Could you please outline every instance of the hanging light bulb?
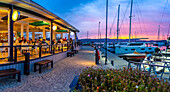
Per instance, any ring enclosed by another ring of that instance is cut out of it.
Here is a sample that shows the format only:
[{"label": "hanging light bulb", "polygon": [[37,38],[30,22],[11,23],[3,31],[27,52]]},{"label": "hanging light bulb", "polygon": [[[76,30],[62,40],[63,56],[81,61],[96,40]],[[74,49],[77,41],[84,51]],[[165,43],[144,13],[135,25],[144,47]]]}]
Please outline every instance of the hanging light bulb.
[{"label": "hanging light bulb", "polygon": [[57,28],[57,26],[53,26],[53,30],[56,30]]},{"label": "hanging light bulb", "polygon": [[74,35],[74,32],[71,32],[71,35]]}]

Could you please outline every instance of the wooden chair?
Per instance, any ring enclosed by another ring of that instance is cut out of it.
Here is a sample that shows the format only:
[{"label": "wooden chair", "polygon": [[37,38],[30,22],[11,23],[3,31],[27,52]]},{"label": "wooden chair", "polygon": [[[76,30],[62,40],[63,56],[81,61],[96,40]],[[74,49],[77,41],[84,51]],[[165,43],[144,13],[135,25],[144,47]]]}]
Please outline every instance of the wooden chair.
[{"label": "wooden chair", "polygon": [[[3,48],[0,48],[2,58],[5,58],[3,56],[3,52],[5,52],[5,57],[6,55],[6,47],[1,47]],[[2,43],[1,46],[6,46],[6,43]]]}]

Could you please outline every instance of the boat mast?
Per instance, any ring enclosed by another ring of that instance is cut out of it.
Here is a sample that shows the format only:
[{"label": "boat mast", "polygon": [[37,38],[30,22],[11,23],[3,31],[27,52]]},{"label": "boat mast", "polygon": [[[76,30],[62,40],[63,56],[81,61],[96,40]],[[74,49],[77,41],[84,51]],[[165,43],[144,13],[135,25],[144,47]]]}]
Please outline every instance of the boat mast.
[{"label": "boat mast", "polygon": [[107,65],[107,30],[108,18],[108,0],[106,0],[106,43],[105,47],[106,45],[105,56],[105,65]]},{"label": "boat mast", "polygon": [[158,41],[160,37],[160,25],[158,25]]},{"label": "boat mast", "polygon": [[131,6],[130,13],[130,17],[129,15],[130,20],[129,33],[129,42],[130,44],[131,32],[131,26],[132,16],[132,12],[133,0],[131,0]]},{"label": "boat mast", "polygon": [[110,31],[109,34],[111,40],[111,29],[110,27]]},{"label": "boat mast", "polygon": [[100,33],[100,46],[101,44],[101,31]]},{"label": "boat mast", "polygon": [[170,27],[170,23],[169,25],[167,37],[168,39]]},{"label": "boat mast", "polygon": [[87,41],[88,39],[88,30],[87,32]]},{"label": "boat mast", "polygon": [[99,22],[98,33],[98,43],[99,45],[99,40],[100,28],[100,20]]},{"label": "boat mast", "polygon": [[117,26],[117,44],[118,42],[119,37],[118,39],[119,36],[119,30],[120,32],[119,27],[119,18],[120,8],[120,4],[118,7],[118,13]]}]

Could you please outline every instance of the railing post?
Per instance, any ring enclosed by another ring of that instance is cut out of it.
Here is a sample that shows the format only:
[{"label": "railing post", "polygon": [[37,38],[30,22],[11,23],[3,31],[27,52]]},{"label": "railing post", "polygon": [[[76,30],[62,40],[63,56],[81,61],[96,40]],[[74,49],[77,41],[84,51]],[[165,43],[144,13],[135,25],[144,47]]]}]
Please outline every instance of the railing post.
[{"label": "railing post", "polygon": [[55,43],[53,46],[53,56],[55,53]]},{"label": "railing post", "polygon": [[62,53],[63,51],[63,42],[62,44]]},{"label": "railing post", "polygon": [[40,44],[39,49],[39,58],[41,58],[41,48],[42,46]]},{"label": "railing post", "polygon": [[57,47],[58,43],[56,43],[55,48],[56,46],[56,51],[58,51],[58,45]]},{"label": "railing post", "polygon": [[113,67],[114,65],[114,61],[112,59],[111,64]]},{"label": "railing post", "polygon": [[29,75],[30,73],[30,53],[25,53],[25,57],[24,68],[24,73],[25,75]]},{"label": "railing post", "polygon": [[72,44],[71,50],[73,51],[74,50],[73,43]]},{"label": "railing post", "polygon": [[14,62],[17,62],[17,47],[15,47],[15,57]]},{"label": "railing post", "polygon": [[68,41],[67,43],[67,52],[68,50]]}]

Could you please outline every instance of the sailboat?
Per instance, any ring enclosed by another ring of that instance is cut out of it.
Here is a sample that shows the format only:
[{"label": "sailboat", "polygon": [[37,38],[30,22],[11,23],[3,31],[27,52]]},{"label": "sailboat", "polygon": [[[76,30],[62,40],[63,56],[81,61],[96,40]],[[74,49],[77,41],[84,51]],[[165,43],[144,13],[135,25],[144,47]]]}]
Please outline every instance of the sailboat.
[{"label": "sailboat", "polygon": [[[132,21],[131,23],[132,19],[132,12],[133,0],[131,0],[130,16],[129,18],[130,18],[129,32],[129,43],[128,44],[123,46],[118,46],[120,45],[115,46],[115,54],[126,54],[127,57],[128,53],[133,53],[135,51],[139,53],[151,52],[155,52],[156,47],[148,47],[147,43],[139,42],[132,42],[130,41],[131,39],[131,25]],[[130,54],[130,56],[134,56],[137,54]]]}]

